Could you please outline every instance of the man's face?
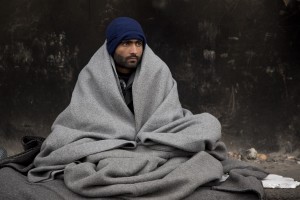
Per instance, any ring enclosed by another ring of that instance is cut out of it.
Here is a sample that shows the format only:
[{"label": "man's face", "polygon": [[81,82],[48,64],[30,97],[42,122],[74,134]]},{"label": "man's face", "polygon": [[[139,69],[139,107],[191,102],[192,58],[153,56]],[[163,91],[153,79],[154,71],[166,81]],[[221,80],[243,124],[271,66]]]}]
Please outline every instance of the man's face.
[{"label": "man's face", "polygon": [[140,62],[143,51],[143,42],[139,40],[133,39],[129,40],[125,40],[120,43],[117,47],[116,49],[113,57],[116,65],[117,71],[124,73],[129,73],[136,68],[139,63]]}]

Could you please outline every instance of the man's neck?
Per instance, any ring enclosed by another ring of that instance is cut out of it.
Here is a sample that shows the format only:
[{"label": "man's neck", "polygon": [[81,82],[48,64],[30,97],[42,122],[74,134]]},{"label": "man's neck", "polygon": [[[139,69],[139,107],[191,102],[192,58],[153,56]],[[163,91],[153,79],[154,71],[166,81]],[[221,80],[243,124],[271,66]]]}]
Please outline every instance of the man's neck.
[{"label": "man's neck", "polygon": [[122,67],[116,65],[116,70],[117,72],[125,75],[126,73],[126,75],[130,75],[132,73],[133,69],[130,69]]}]

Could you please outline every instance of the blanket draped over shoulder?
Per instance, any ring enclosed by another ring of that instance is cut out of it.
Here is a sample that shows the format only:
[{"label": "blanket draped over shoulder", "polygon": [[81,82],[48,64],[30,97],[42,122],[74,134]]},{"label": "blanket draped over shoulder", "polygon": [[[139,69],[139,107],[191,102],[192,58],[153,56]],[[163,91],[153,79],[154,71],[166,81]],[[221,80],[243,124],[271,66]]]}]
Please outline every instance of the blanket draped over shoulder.
[{"label": "blanket draped over shoulder", "polygon": [[[75,193],[85,198],[90,197],[98,198],[119,197],[127,199],[183,199],[189,196],[202,187],[208,187],[216,192],[224,191],[254,193],[258,200],[263,198],[263,191],[259,179],[266,175],[258,169],[249,168],[243,164],[233,163],[226,159],[226,147],[221,141],[221,125],[215,117],[207,113],[194,115],[189,111],[182,108],[179,100],[176,82],[173,78],[167,65],[146,45],[140,66],[136,71],[132,88],[134,111],[134,116],[127,106],[123,98],[117,74],[104,44],[93,56],[88,64],[80,73],[69,106],[58,116],[53,125],[51,133],[44,142],[38,155],[34,161],[34,168],[29,171],[28,178],[30,182],[43,182],[63,177],[66,187]],[[235,181],[229,179],[220,185],[219,181],[224,173],[231,173],[230,177],[235,177]],[[209,195],[205,197],[198,196],[194,199],[214,199]]]}]

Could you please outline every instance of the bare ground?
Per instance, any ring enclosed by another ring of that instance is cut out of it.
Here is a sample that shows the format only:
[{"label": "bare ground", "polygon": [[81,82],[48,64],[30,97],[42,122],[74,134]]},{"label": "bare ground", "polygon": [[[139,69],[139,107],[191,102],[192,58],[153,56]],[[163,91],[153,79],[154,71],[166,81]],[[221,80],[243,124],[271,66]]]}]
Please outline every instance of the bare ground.
[{"label": "bare ground", "polygon": [[[296,181],[300,182],[300,158],[292,155],[279,153],[268,154],[268,159],[266,160],[261,160],[257,159],[253,160],[247,160],[247,162],[250,162],[256,165],[261,167],[267,172],[273,174],[281,175],[281,176],[293,178]],[[282,189],[278,188],[272,189],[265,189],[266,195],[266,199],[269,200],[300,200],[300,186],[296,187],[298,188],[292,189]]]}]

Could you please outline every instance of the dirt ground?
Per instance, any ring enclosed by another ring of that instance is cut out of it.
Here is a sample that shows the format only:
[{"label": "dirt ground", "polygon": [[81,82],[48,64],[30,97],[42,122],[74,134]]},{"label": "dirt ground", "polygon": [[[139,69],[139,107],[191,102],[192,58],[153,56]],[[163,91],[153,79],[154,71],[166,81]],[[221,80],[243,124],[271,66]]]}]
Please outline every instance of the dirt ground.
[{"label": "dirt ground", "polygon": [[[296,181],[300,182],[300,159],[299,155],[295,156],[295,154],[286,154],[281,152],[277,152],[279,153],[264,154],[265,156],[261,160],[259,156],[254,159],[248,159],[240,155],[234,154],[233,158],[246,161],[258,166],[262,167],[266,172],[273,174],[282,175],[280,176],[292,178]],[[266,195],[266,200],[300,200],[300,186],[296,187],[298,188],[292,189],[281,189],[277,188],[273,189],[265,189]],[[232,156],[232,154],[228,156]]]},{"label": "dirt ground", "polygon": [[[277,174],[286,177],[295,178],[293,179],[299,182],[300,180],[300,164],[294,163],[287,163],[289,162],[281,163],[275,163],[266,162],[262,163],[262,165],[267,172],[274,174]],[[278,188],[272,189],[265,189],[267,200],[300,200],[300,186],[296,187],[298,188],[292,189],[276,189]]]}]

